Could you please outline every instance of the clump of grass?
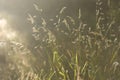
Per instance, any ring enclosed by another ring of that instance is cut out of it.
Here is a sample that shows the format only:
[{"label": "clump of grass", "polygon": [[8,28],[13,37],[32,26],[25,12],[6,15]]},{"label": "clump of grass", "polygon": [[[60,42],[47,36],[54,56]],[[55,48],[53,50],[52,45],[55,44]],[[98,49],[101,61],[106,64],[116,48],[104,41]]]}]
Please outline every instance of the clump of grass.
[{"label": "clump of grass", "polygon": [[[38,50],[37,56],[39,54],[43,56],[41,62],[44,61],[42,69],[43,69],[43,77],[47,80],[81,80],[79,79],[88,80],[99,80],[114,79],[119,80],[119,62],[118,55],[120,47],[120,43],[118,39],[119,38],[117,34],[114,34],[115,30],[112,26],[116,25],[114,18],[107,21],[105,16],[107,16],[104,11],[101,11],[105,8],[103,7],[102,6],[102,1],[97,1],[96,20],[96,25],[94,29],[83,22],[81,16],[80,9],[78,10],[78,14],[74,14],[78,17],[75,17],[64,15],[65,8],[67,11],[67,7],[63,7],[58,14],[59,15],[56,15],[54,19],[46,20],[45,18],[41,18],[41,25],[43,26],[35,26],[33,32],[35,38],[38,42],[38,44],[35,49]],[[39,57],[36,58],[40,58],[40,55]],[[39,68],[41,68],[40,65]]]},{"label": "clump of grass", "polygon": [[[69,16],[65,14],[64,14],[67,9],[67,7],[63,7],[58,14],[53,17],[52,19],[41,17],[44,13],[42,9],[38,9],[40,8],[35,4],[34,5],[35,9],[39,12],[41,12],[39,16],[33,16],[30,14],[28,14],[29,18],[28,20],[30,20],[33,26],[33,37],[34,37],[36,41],[35,42],[36,46],[34,48],[34,53],[32,53],[26,48],[21,44],[14,42],[9,46],[9,51],[7,57],[9,64],[7,64],[6,68],[3,67],[4,72],[5,72],[2,77],[7,80],[119,80],[120,78],[120,64],[119,53],[120,51],[119,30],[116,30],[114,27],[118,26],[116,17],[112,16],[110,16],[105,12],[102,1],[98,0],[96,4],[96,26],[89,26],[83,22],[82,18],[81,9],[78,9],[78,13],[77,13],[73,16]],[[6,74],[9,77],[5,78]],[[37,21],[37,18],[41,18],[39,19]]]}]

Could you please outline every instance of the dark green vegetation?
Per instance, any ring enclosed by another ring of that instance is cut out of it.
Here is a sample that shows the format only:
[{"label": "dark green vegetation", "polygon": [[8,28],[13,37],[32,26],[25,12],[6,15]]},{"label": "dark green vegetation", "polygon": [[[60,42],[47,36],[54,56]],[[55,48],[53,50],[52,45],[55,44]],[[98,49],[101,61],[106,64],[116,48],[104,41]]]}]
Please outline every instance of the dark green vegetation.
[{"label": "dark green vegetation", "polygon": [[[8,64],[2,64],[4,72],[5,73],[1,73],[3,78],[7,78],[3,80],[119,80],[120,78],[120,19],[119,17],[120,13],[119,6],[120,8],[120,3],[116,0],[115,1],[111,0],[97,0],[96,4],[96,21],[94,21],[95,19],[90,19],[82,16],[83,14],[85,17],[85,13],[84,15],[81,8],[75,10],[77,11],[73,14],[75,15],[70,15],[66,12],[68,7],[64,7],[61,9],[59,11],[53,18],[43,17],[44,13],[44,10],[40,9],[39,8],[35,3],[34,6],[36,10],[39,14],[38,16],[34,15],[28,14],[30,20],[33,26],[33,37],[35,38],[34,45],[35,43],[34,49],[28,50],[30,49],[26,49],[24,45],[16,42],[14,41],[9,42],[10,48],[8,48],[9,52],[10,55],[6,55],[7,59],[6,61],[10,63]],[[96,25],[92,24],[96,22]],[[94,22],[89,22],[90,20]],[[0,61],[4,59],[1,59]]]}]

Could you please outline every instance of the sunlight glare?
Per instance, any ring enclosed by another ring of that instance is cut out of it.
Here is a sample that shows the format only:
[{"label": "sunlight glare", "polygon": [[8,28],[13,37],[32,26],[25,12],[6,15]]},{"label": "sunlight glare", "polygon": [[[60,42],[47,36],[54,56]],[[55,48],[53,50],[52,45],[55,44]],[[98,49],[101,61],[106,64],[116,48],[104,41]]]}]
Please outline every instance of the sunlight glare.
[{"label": "sunlight glare", "polygon": [[7,34],[7,38],[10,39],[14,39],[16,37],[16,33],[14,32],[9,32],[11,33]]},{"label": "sunlight glare", "polygon": [[7,20],[3,18],[4,19],[0,19],[0,28],[4,29],[2,28],[6,27],[7,21]]}]

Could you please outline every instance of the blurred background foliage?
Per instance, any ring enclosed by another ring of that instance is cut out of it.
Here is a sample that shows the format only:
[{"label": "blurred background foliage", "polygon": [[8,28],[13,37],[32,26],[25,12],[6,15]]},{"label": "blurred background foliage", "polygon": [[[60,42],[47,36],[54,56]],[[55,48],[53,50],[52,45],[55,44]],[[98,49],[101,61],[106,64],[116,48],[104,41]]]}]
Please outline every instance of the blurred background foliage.
[{"label": "blurred background foliage", "polygon": [[[7,53],[5,62],[4,67],[2,63],[3,62],[1,57],[1,62],[2,66],[3,66],[1,72],[6,72],[4,73],[0,73],[1,74],[1,79],[6,80],[119,80],[120,78],[120,58],[119,60],[120,54],[120,27],[119,20],[120,8],[119,10],[120,2],[117,0],[77,0],[63,1],[64,0],[56,2],[52,2],[56,3],[52,8],[54,9],[50,9],[50,14],[49,11],[45,9],[47,8],[42,9],[40,6],[40,2],[36,1],[33,5],[35,11],[33,12],[27,13],[28,17],[28,22],[29,20],[32,26],[32,35],[34,39],[32,39],[27,43],[30,45],[26,45],[22,44],[18,41],[19,42],[10,41],[9,46],[10,44],[10,48]],[[62,2],[65,2],[61,4],[57,4]],[[7,79],[6,75],[8,75]],[[59,5],[56,7],[54,6]]]}]

